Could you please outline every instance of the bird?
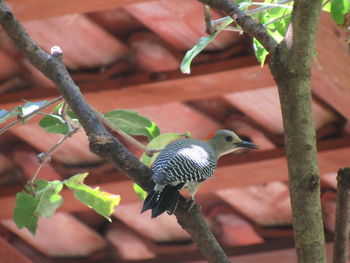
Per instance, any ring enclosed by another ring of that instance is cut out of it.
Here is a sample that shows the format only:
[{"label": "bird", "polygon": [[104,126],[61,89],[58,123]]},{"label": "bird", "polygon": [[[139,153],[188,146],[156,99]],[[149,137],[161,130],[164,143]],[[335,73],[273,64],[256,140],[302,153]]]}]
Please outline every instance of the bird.
[{"label": "bird", "polygon": [[189,211],[195,203],[195,195],[201,183],[212,177],[217,166],[217,162],[220,157],[241,148],[256,149],[259,147],[253,143],[246,141],[240,139],[237,134],[229,130],[217,130],[213,136],[207,141],[190,138],[179,139],[168,144],[159,154],[156,158],[152,167],[153,173],[152,178],[155,184],[154,189],[148,193],[143,205],[141,212],[142,213],[150,209],[152,210],[151,217],[155,218],[167,211],[170,216],[175,212],[180,194],[179,190],[184,189],[190,193],[192,203],[189,207]]}]

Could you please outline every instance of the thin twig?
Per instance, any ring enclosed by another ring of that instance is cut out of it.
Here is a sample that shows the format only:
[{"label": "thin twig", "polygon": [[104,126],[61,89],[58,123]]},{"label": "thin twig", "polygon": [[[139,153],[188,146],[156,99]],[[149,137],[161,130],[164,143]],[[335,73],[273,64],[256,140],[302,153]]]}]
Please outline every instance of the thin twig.
[{"label": "thin twig", "polygon": [[204,5],[204,16],[206,28],[206,33],[210,35],[212,35],[216,30],[216,25],[214,21],[212,19],[212,15],[210,9],[210,7],[206,5]]},{"label": "thin twig", "polygon": [[292,7],[290,6],[285,5],[277,3],[276,4],[270,3],[263,3],[255,2],[251,2],[251,3],[252,6],[256,5],[260,6],[264,6],[272,8],[278,7],[283,8],[292,9]]},{"label": "thin twig", "polygon": [[61,109],[61,113],[60,111],[59,114],[65,122],[65,123],[68,127],[69,131],[80,128],[80,126],[77,122],[73,121],[67,113],[68,107],[69,106],[65,101]]},{"label": "thin twig", "polygon": [[51,101],[42,106],[35,110],[30,113],[18,118],[18,119],[9,124],[4,127],[0,129],[0,134],[4,133],[5,132],[14,126],[29,118],[38,113],[42,110],[51,105],[63,99],[63,96],[59,96],[58,98],[54,99]]},{"label": "thin twig", "polygon": [[336,211],[335,234],[333,255],[333,263],[347,263],[348,261],[349,233],[350,235],[350,167],[349,167],[339,169],[337,179],[337,200]]},{"label": "thin twig", "polygon": [[329,0],[325,1],[322,5],[322,8],[326,6],[330,1],[331,3],[331,0]]},{"label": "thin twig", "polygon": [[38,155],[39,166],[38,166],[33,174],[27,183],[29,186],[33,186],[34,184],[34,182],[37,176],[44,164],[50,160],[53,153],[69,138],[75,133],[79,130],[79,128],[75,128],[71,130],[63,137],[50,149],[46,153],[42,153]]},{"label": "thin twig", "polygon": [[230,17],[228,16],[224,16],[226,17],[222,17],[215,20],[212,20],[212,22],[216,24],[219,23],[224,22],[228,19],[230,19]]},{"label": "thin twig", "polygon": [[[255,9],[249,10],[248,10],[244,12],[245,14],[249,15],[261,12],[262,11],[270,9],[275,8],[274,6],[263,6]],[[275,4],[279,4],[279,5],[291,2],[291,0],[283,0],[285,1],[281,1]]]},{"label": "thin twig", "polygon": [[291,15],[292,14],[284,14],[286,15],[282,15],[282,16],[272,20],[267,23],[263,24],[265,27],[273,23],[282,19]]},{"label": "thin twig", "polygon": [[241,10],[237,4],[235,4],[230,0],[199,0],[199,1],[224,13],[225,13],[234,20],[234,22],[240,26],[244,32],[253,37],[257,39],[268,52],[273,53],[278,44],[276,40],[272,36],[268,34],[267,30],[258,22],[256,21],[250,16],[246,14]]},{"label": "thin twig", "polygon": [[234,27],[228,27],[230,26],[227,27],[223,29],[225,31],[238,32],[239,34],[243,34],[244,31],[242,29]]},{"label": "thin twig", "polygon": [[[244,14],[249,15],[261,12],[262,11],[274,8],[277,6],[264,6],[262,7],[261,7],[245,11],[244,10]],[[230,16],[225,16],[227,17],[218,18],[220,19],[213,20],[214,23],[218,23],[226,21],[229,17]],[[277,3],[276,4],[280,5],[285,4],[291,2],[291,0],[284,0]],[[329,1],[331,0],[327,0]]]},{"label": "thin twig", "polygon": [[79,131],[80,127],[80,126],[73,122],[67,114],[68,105],[64,100],[64,102],[61,108],[59,109],[58,114],[64,121],[68,128],[68,133],[64,135],[61,139],[59,139],[57,143],[45,153],[42,153],[38,155],[38,159],[39,165],[29,180],[28,185],[33,188],[32,189],[34,194],[34,182],[38,174],[45,163],[51,160],[51,157],[54,152],[69,138],[74,134]]}]

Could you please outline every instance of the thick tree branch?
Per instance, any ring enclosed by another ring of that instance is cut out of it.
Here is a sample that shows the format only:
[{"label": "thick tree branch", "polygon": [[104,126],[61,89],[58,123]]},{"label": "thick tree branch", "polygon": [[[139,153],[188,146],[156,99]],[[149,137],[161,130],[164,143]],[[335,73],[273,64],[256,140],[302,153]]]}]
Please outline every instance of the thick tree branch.
[{"label": "thick tree branch", "polygon": [[244,32],[255,38],[263,45],[265,49],[271,53],[273,53],[277,45],[277,43],[274,38],[269,35],[263,25],[253,20],[250,16],[246,15],[243,11],[239,9],[239,7],[230,0],[198,0],[201,2],[222,12],[229,16],[242,28]]},{"label": "thick tree branch", "polygon": [[283,119],[286,153],[288,164],[290,193],[293,214],[294,236],[298,259],[298,263],[325,263],[325,244],[320,201],[320,183],[317,157],[315,129],[311,109],[311,61],[314,50],[316,33],[322,4],[322,0],[295,0],[291,17],[291,22],[285,40],[278,45],[270,60],[270,68],[278,86],[281,104]]},{"label": "thick tree branch", "polygon": [[[195,240],[198,247],[208,262],[213,262],[228,263],[230,262],[226,255],[212,234],[205,220],[201,214],[200,209],[197,205],[193,206],[189,212],[188,209],[188,202],[183,198],[181,198],[181,202],[179,203],[177,208],[175,212],[178,222],[182,227],[184,229],[191,234],[191,237]],[[189,217],[192,220],[188,220]],[[205,236],[207,238],[202,238]]]},{"label": "thick tree branch", "polygon": [[[21,52],[27,57],[34,66],[38,68],[41,72],[55,83],[61,92],[65,100],[76,114],[89,139],[91,151],[113,164],[118,169],[138,184],[145,190],[150,191],[153,187],[153,183],[151,179],[152,170],[145,166],[122,145],[119,141],[106,131],[104,127],[99,121],[93,110],[84,99],[79,89],[75,84],[61,60],[56,54],[50,55],[41,49],[30,37],[2,0],[0,0],[0,23]],[[210,262],[224,263],[229,261],[225,254],[210,231],[197,206],[187,213],[187,206],[184,198],[181,198],[176,214],[179,224],[191,235],[201,252],[206,258]]]},{"label": "thick tree branch", "polygon": [[350,167],[339,169],[337,179],[337,199],[336,212],[335,235],[334,244],[333,259],[333,263],[348,263],[348,248],[349,244],[350,224]]}]

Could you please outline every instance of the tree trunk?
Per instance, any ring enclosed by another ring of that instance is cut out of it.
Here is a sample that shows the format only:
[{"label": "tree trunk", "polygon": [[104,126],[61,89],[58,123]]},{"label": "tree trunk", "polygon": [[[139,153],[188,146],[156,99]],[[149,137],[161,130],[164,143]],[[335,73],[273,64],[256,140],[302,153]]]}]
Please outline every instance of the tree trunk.
[{"label": "tree trunk", "polygon": [[349,233],[350,235],[350,167],[347,167],[339,169],[337,179],[337,191],[338,189],[337,197],[336,214],[335,231],[334,244],[333,259],[333,263],[347,263],[348,261]]},{"label": "tree trunk", "polygon": [[315,129],[311,109],[311,63],[314,50],[316,33],[321,9],[321,1],[317,0],[302,1],[295,0],[290,25],[285,40],[279,44],[272,56],[270,64],[270,68],[278,86],[282,110],[286,153],[288,163],[289,183],[293,216],[293,220],[295,243],[297,251],[298,263],[326,263],[324,233],[320,201],[320,182],[317,157]]}]

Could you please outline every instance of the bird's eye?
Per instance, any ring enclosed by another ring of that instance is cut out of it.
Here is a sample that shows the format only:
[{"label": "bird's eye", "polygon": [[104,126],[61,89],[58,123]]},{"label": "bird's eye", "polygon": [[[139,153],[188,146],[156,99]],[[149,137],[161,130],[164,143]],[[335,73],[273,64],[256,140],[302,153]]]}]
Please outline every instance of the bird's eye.
[{"label": "bird's eye", "polygon": [[227,142],[233,142],[233,137],[231,136],[226,136],[225,139]]}]

